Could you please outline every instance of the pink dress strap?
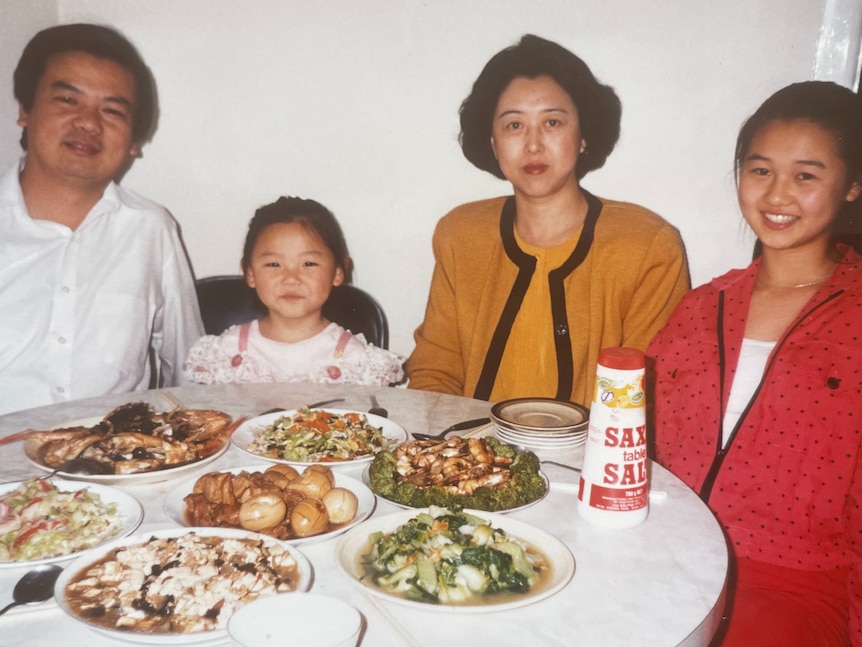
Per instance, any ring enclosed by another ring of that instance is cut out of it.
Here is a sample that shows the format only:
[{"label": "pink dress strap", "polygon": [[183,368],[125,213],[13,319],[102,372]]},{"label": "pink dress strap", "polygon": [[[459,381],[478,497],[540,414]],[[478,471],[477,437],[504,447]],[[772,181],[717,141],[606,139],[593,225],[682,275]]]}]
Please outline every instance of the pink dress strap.
[{"label": "pink dress strap", "polygon": [[239,353],[234,356],[231,361],[231,365],[235,368],[242,364],[243,359],[242,354],[247,350],[248,344],[248,340],[251,323],[247,322],[240,326],[238,343]]},{"label": "pink dress strap", "polygon": [[347,345],[352,337],[352,334],[348,331],[344,331],[341,335],[337,343],[334,353],[334,357],[338,358],[342,356],[345,349]]}]

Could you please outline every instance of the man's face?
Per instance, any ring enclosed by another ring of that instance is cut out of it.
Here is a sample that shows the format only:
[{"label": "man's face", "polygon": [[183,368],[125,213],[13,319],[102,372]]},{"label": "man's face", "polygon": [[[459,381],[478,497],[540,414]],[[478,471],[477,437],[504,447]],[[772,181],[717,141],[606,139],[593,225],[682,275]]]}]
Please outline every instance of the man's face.
[{"label": "man's face", "polygon": [[91,189],[104,188],[118,173],[131,156],[137,154],[137,146],[131,139],[136,97],[136,87],[133,75],[127,70],[111,60],[98,58],[84,52],[65,52],[49,57],[44,73],[38,82],[32,107],[28,112],[19,104],[19,125],[27,128],[27,160],[24,173],[35,175],[70,186]]}]

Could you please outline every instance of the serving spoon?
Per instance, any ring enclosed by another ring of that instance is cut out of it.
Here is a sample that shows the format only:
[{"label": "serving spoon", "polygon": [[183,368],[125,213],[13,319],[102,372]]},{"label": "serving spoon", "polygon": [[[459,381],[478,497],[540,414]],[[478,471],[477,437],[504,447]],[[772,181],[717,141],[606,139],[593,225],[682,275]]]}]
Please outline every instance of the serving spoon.
[{"label": "serving spoon", "polygon": [[438,434],[427,434],[412,432],[412,436],[417,440],[443,440],[448,433],[455,431],[462,431],[478,427],[491,422],[490,418],[478,418],[456,423],[448,427]]},{"label": "serving spoon", "polygon": [[49,566],[38,567],[25,574],[18,582],[13,591],[13,602],[0,609],[0,616],[15,606],[45,601],[53,596],[54,585],[59,575],[63,569],[57,565],[47,565]]},{"label": "serving spoon", "polygon": [[379,416],[384,418],[388,417],[388,412],[386,408],[381,407],[375,395],[371,395],[370,399],[372,406],[368,409],[368,413]]},{"label": "serving spoon", "polygon": [[42,478],[50,478],[61,472],[68,474],[97,475],[105,475],[114,474],[114,470],[111,465],[92,459],[78,457],[66,461]]}]

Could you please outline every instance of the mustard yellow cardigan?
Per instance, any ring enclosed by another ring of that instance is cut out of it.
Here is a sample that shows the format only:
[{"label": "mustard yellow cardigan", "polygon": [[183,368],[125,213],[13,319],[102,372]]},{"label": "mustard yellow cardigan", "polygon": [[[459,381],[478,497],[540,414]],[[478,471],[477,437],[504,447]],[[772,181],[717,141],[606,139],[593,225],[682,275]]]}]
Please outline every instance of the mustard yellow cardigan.
[{"label": "mustard yellow cardigan", "polygon": [[[599,350],[612,346],[629,346],[645,350],[653,335],[664,325],[675,306],[689,288],[688,268],[683,245],[677,230],[659,216],[637,205],[600,199],[584,192],[590,205],[580,238],[570,258],[549,276],[557,373],[536,374],[536,384],[556,392],[555,398],[590,404]],[[515,203],[511,196],[465,204],[440,219],[433,238],[435,265],[424,321],[414,334],[416,346],[407,364],[409,387],[489,400],[505,346],[519,342],[509,334],[531,279],[536,259],[520,250],[514,236]],[[532,396],[537,393],[504,393],[494,392],[495,400]]]}]

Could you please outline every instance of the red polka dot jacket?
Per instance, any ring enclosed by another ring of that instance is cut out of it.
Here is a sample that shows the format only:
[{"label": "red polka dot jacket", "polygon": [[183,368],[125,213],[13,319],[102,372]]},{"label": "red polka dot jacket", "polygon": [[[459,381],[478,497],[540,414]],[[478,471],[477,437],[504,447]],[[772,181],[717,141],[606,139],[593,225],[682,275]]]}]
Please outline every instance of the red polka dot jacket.
[{"label": "red polka dot jacket", "polygon": [[734,270],[693,291],[685,297],[648,348],[653,386],[655,458],[701,495],[724,526],[736,556],[804,570],[850,567],[851,624],[855,637],[862,637],[862,450],[862,256],[843,246],[844,259],[832,277],[818,290],[773,349],[760,384],[723,451],[720,446],[721,423],[738,360],[751,295],[759,260],[744,270]]}]

